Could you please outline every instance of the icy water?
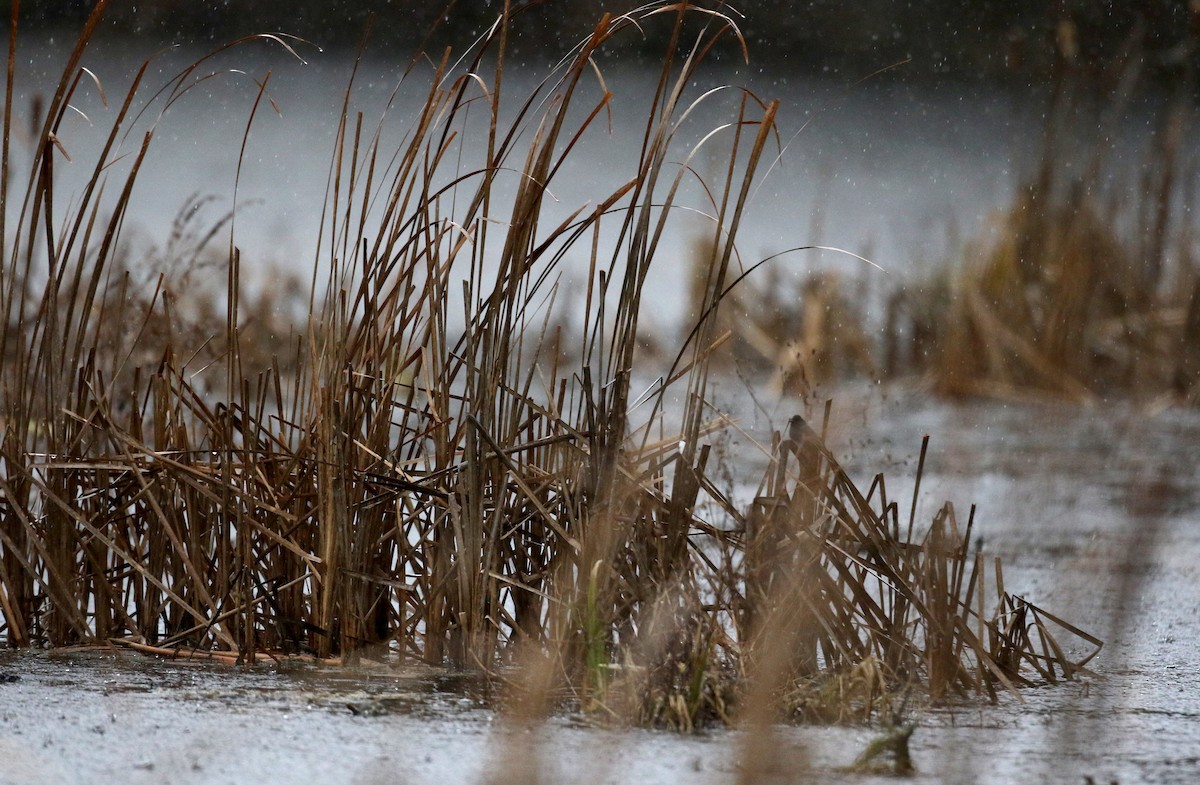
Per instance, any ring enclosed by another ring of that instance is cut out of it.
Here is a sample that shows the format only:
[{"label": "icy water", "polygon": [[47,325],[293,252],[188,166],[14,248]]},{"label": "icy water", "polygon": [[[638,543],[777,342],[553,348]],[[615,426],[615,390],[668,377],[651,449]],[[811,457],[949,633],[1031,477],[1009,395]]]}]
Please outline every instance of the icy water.
[{"label": "icy water", "polygon": [[[1091,677],[1000,698],[996,705],[965,704],[919,714],[911,745],[918,783],[1112,782],[1191,783],[1200,779],[1200,682],[1195,655],[1200,639],[1200,496],[1195,467],[1200,415],[1170,411],[1154,414],[1115,405],[1083,411],[1046,405],[945,405],[914,391],[894,390],[885,394],[848,394],[836,407],[831,431],[838,450],[862,476],[886,469],[893,498],[905,498],[924,433],[933,434],[920,501],[926,515],[948,497],[964,516],[973,501],[985,551],[1004,558],[1006,587],[1106,640]],[[460,681],[427,671],[263,667],[250,671],[97,653],[60,655],[0,653],[0,671],[18,679],[0,685],[0,783],[199,783],[246,781],[310,783],[465,783],[532,781],[534,772],[554,783],[727,783],[739,779],[742,738],[737,732],[713,731],[692,737],[645,731],[620,732],[592,729],[567,716],[531,732],[509,729]],[[876,778],[842,773],[876,732],[862,727],[779,728],[775,782],[873,782]],[[742,424],[761,437],[771,423],[750,416]]]}]

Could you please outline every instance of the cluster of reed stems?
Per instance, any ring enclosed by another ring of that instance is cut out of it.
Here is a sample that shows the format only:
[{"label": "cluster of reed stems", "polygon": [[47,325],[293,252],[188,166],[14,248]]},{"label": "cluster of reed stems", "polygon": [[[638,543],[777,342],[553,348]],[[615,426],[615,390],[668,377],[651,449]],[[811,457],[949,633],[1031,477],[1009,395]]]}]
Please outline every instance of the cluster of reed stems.
[{"label": "cluster of reed stems", "polygon": [[[725,175],[709,186],[713,236],[696,328],[638,409],[633,372],[648,276],[689,166],[670,166],[684,118],[704,107],[708,94],[685,100],[703,58],[716,45],[745,45],[728,14],[686,3],[652,3],[629,15],[602,18],[536,91],[509,112],[505,89],[508,8],[463,58],[433,57],[423,105],[395,148],[353,108],[353,83],[346,89],[307,316],[288,352],[263,359],[243,299],[240,253],[230,240],[219,328],[198,345],[166,277],[140,292],[120,256],[127,206],[158,125],[131,140],[127,135],[149,65],[142,66],[118,109],[91,178],[66,208],[55,183],[62,121],[78,91],[93,83],[83,59],[108,4],[100,0],[79,37],[45,113],[23,201],[7,187],[19,3],[13,2],[3,145],[0,423],[0,616],[10,646],[118,643],[158,651],[255,658],[392,656],[478,669],[513,681],[543,707],[563,697],[620,719],[681,726],[730,716],[747,690],[792,695],[802,711],[832,679],[871,712],[883,694],[926,683],[934,696],[1018,685],[1031,665],[1045,679],[1082,667],[1054,642],[1051,617],[997,588],[1001,604],[986,609],[982,563],[947,506],[917,540],[911,516],[903,536],[881,477],[862,495],[818,439],[769,447],[774,467],[752,510],[739,510],[710,478],[707,435],[723,424],[705,401],[711,359],[725,338],[716,316],[734,277],[732,252],[751,186],[775,133],[776,106],[744,91],[732,120],[683,153],[684,163],[719,136],[728,155]],[[595,57],[612,37],[661,22],[673,32],[626,184],[549,226],[545,203],[561,169],[612,100]],[[571,253],[588,258],[588,284],[578,336],[554,327],[555,275]],[[187,67],[156,96],[170,104],[209,77],[205,58]],[[235,42],[267,41],[292,52],[294,41],[273,34]],[[421,82],[414,64],[401,86]],[[483,112],[484,131],[467,117]]]}]

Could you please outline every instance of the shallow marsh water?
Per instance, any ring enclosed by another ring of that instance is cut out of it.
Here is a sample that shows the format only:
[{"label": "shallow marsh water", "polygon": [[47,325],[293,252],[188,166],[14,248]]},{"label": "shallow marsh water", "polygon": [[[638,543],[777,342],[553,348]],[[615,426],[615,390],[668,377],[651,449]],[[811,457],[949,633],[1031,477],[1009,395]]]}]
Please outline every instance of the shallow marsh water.
[{"label": "shallow marsh water", "polygon": [[[831,441],[861,477],[886,469],[893,498],[906,499],[923,433],[933,434],[919,506],[926,513],[951,498],[964,521],[968,504],[977,503],[976,531],[987,552],[1004,557],[1006,587],[1106,640],[1105,648],[1091,665],[1096,676],[1000,697],[996,705],[969,703],[919,713],[912,744],[916,783],[1058,782],[1189,783],[1200,777],[1200,677],[1194,664],[1200,637],[1200,517],[1194,453],[1200,441],[1200,415],[1171,411],[1152,414],[1117,405],[1085,410],[1050,405],[948,404],[931,401],[918,391],[844,395],[834,409]],[[252,781],[334,783],[530,781],[535,770],[548,782],[733,783],[740,774],[741,737],[737,732],[713,731],[691,737],[645,731],[620,732],[590,728],[568,716],[531,731],[510,728],[462,684],[430,671],[258,667],[250,671],[107,654],[0,654],[0,670],[19,679],[0,686],[0,784]],[[842,772],[877,732],[863,727],[779,728],[774,782],[872,782],[874,777]],[[747,415],[742,427],[761,437],[771,422]],[[734,439],[727,449],[734,457],[744,448]]]}]

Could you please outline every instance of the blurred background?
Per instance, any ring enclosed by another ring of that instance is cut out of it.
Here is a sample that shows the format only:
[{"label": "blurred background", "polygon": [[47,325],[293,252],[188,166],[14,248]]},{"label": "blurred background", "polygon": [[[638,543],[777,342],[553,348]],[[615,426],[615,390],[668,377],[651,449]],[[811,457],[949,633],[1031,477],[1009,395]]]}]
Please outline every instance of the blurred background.
[{"label": "blurred background", "polygon": [[[760,0],[746,5],[731,4],[746,15],[741,24],[757,62],[801,73],[861,76],[883,65],[911,57],[910,73],[973,79],[1041,80],[1053,69],[1052,42],[1066,20],[1073,26],[1079,65],[1100,71],[1119,53],[1134,32],[1144,37],[1144,58],[1165,79],[1194,53],[1187,42],[1196,22],[1195,3],[1188,0],[866,0],[849,4],[834,0]],[[217,40],[253,32],[283,31],[325,46],[354,43],[370,15],[378,17],[376,39],[389,45],[414,46],[422,41],[435,21],[440,20],[442,41],[458,43],[485,30],[502,6],[500,0],[458,0],[443,11],[441,3],[406,0],[297,0],[284,4],[259,0],[226,0],[200,3],[189,0],[142,0],[136,3],[114,3],[105,24],[115,32],[165,41]],[[560,54],[562,36],[573,40],[604,12],[623,13],[641,4],[627,0],[573,0],[539,9],[545,2],[513,3],[535,9],[516,30],[514,45],[519,52]],[[87,0],[22,3],[24,26],[75,30],[93,4]],[[644,48],[656,54],[659,42],[651,31]],[[0,3],[6,15],[12,2]]]}]

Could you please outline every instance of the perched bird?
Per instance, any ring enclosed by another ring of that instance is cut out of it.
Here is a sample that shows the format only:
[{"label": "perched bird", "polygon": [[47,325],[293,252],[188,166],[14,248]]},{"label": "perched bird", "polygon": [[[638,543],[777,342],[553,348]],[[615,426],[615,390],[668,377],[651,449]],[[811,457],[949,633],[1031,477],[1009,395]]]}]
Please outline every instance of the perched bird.
[{"label": "perched bird", "polygon": [[799,445],[803,444],[807,435],[812,433],[801,415],[798,414],[791,417],[788,423],[787,438]]},{"label": "perched bird", "polygon": [[813,489],[821,473],[822,458],[821,439],[798,413],[789,419],[787,431],[787,438],[780,448],[787,447],[796,456],[798,467],[798,475],[801,483]]}]

